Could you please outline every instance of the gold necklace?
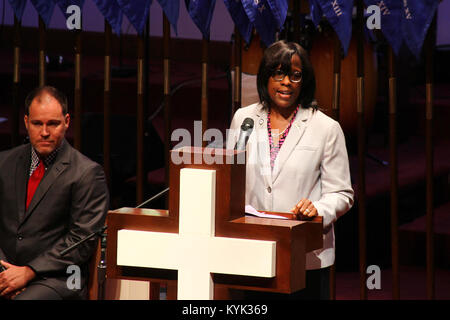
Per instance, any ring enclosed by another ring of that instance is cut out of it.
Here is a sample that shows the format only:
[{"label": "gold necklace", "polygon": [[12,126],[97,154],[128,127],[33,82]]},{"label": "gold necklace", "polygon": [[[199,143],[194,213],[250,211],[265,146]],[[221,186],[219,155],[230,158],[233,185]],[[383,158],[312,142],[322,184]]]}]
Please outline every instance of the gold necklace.
[{"label": "gold necklace", "polygon": [[278,133],[273,133],[272,131],[272,136],[277,137],[283,134],[287,129],[289,125],[289,123],[284,130],[280,133],[276,134]]}]

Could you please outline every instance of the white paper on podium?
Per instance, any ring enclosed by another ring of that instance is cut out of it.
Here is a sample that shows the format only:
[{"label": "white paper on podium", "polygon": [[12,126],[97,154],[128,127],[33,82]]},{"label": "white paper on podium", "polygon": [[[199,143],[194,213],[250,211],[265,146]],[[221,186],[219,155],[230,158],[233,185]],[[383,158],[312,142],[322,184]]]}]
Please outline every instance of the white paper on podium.
[{"label": "white paper on podium", "polygon": [[255,208],[250,205],[246,205],[245,208],[245,213],[250,215],[265,218],[283,219],[287,219],[289,218],[285,217],[277,215],[268,214],[264,212],[257,211]]}]

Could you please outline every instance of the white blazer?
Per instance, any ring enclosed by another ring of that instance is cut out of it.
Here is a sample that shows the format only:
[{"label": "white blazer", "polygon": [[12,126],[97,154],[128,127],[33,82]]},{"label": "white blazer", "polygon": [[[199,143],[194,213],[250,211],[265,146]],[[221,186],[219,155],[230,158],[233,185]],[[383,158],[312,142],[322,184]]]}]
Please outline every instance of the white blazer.
[{"label": "white blazer", "polygon": [[261,104],[257,103],[237,110],[233,118],[227,140],[227,149],[233,149],[239,135],[241,125],[244,119],[248,117],[254,119],[254,128],[247,144],[246,187],[246,203],[261,211],[289,212],[302,198],[307,198],[312,201],[319,215],[323,217],[323,248],[312,252],[308,253],[306,266],[308,270],[327,267],[333,264],[335,259],[334,238],[334,222],[352,207],[354,194],[351,184],[348,158],[344,135],[339,123],[317,110],[300,108],[288,134],[275,160],[273,171],[270,166],[270,151],[267,126],[267,112]]}]

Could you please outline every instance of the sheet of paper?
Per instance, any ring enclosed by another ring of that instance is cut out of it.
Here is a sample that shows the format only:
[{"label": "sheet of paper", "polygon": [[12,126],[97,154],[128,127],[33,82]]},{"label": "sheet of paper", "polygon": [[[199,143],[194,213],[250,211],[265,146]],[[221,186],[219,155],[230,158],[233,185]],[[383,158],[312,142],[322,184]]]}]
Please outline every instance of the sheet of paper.
[{"label": "sheet of paper", "polygon": [[246,205],[245,208],[245,213],[250,215],[265,218],[284,219],[289,219],[286,217],[276,215],[268,214],[264,212],[260,212],[250,205]]}]

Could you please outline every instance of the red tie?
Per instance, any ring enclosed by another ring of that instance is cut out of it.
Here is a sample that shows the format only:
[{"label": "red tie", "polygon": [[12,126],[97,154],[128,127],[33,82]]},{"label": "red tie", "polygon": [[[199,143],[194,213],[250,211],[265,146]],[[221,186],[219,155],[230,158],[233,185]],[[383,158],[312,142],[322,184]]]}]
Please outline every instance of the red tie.
[{"label": "red tie", "polygon": [[26,209],[28,209],[29,205],[38,186],[44,175],[45,171],[44,165],[41,159],[40,162],[38,166],[30,177],[28,183],[27,198],[26,205]]}]

